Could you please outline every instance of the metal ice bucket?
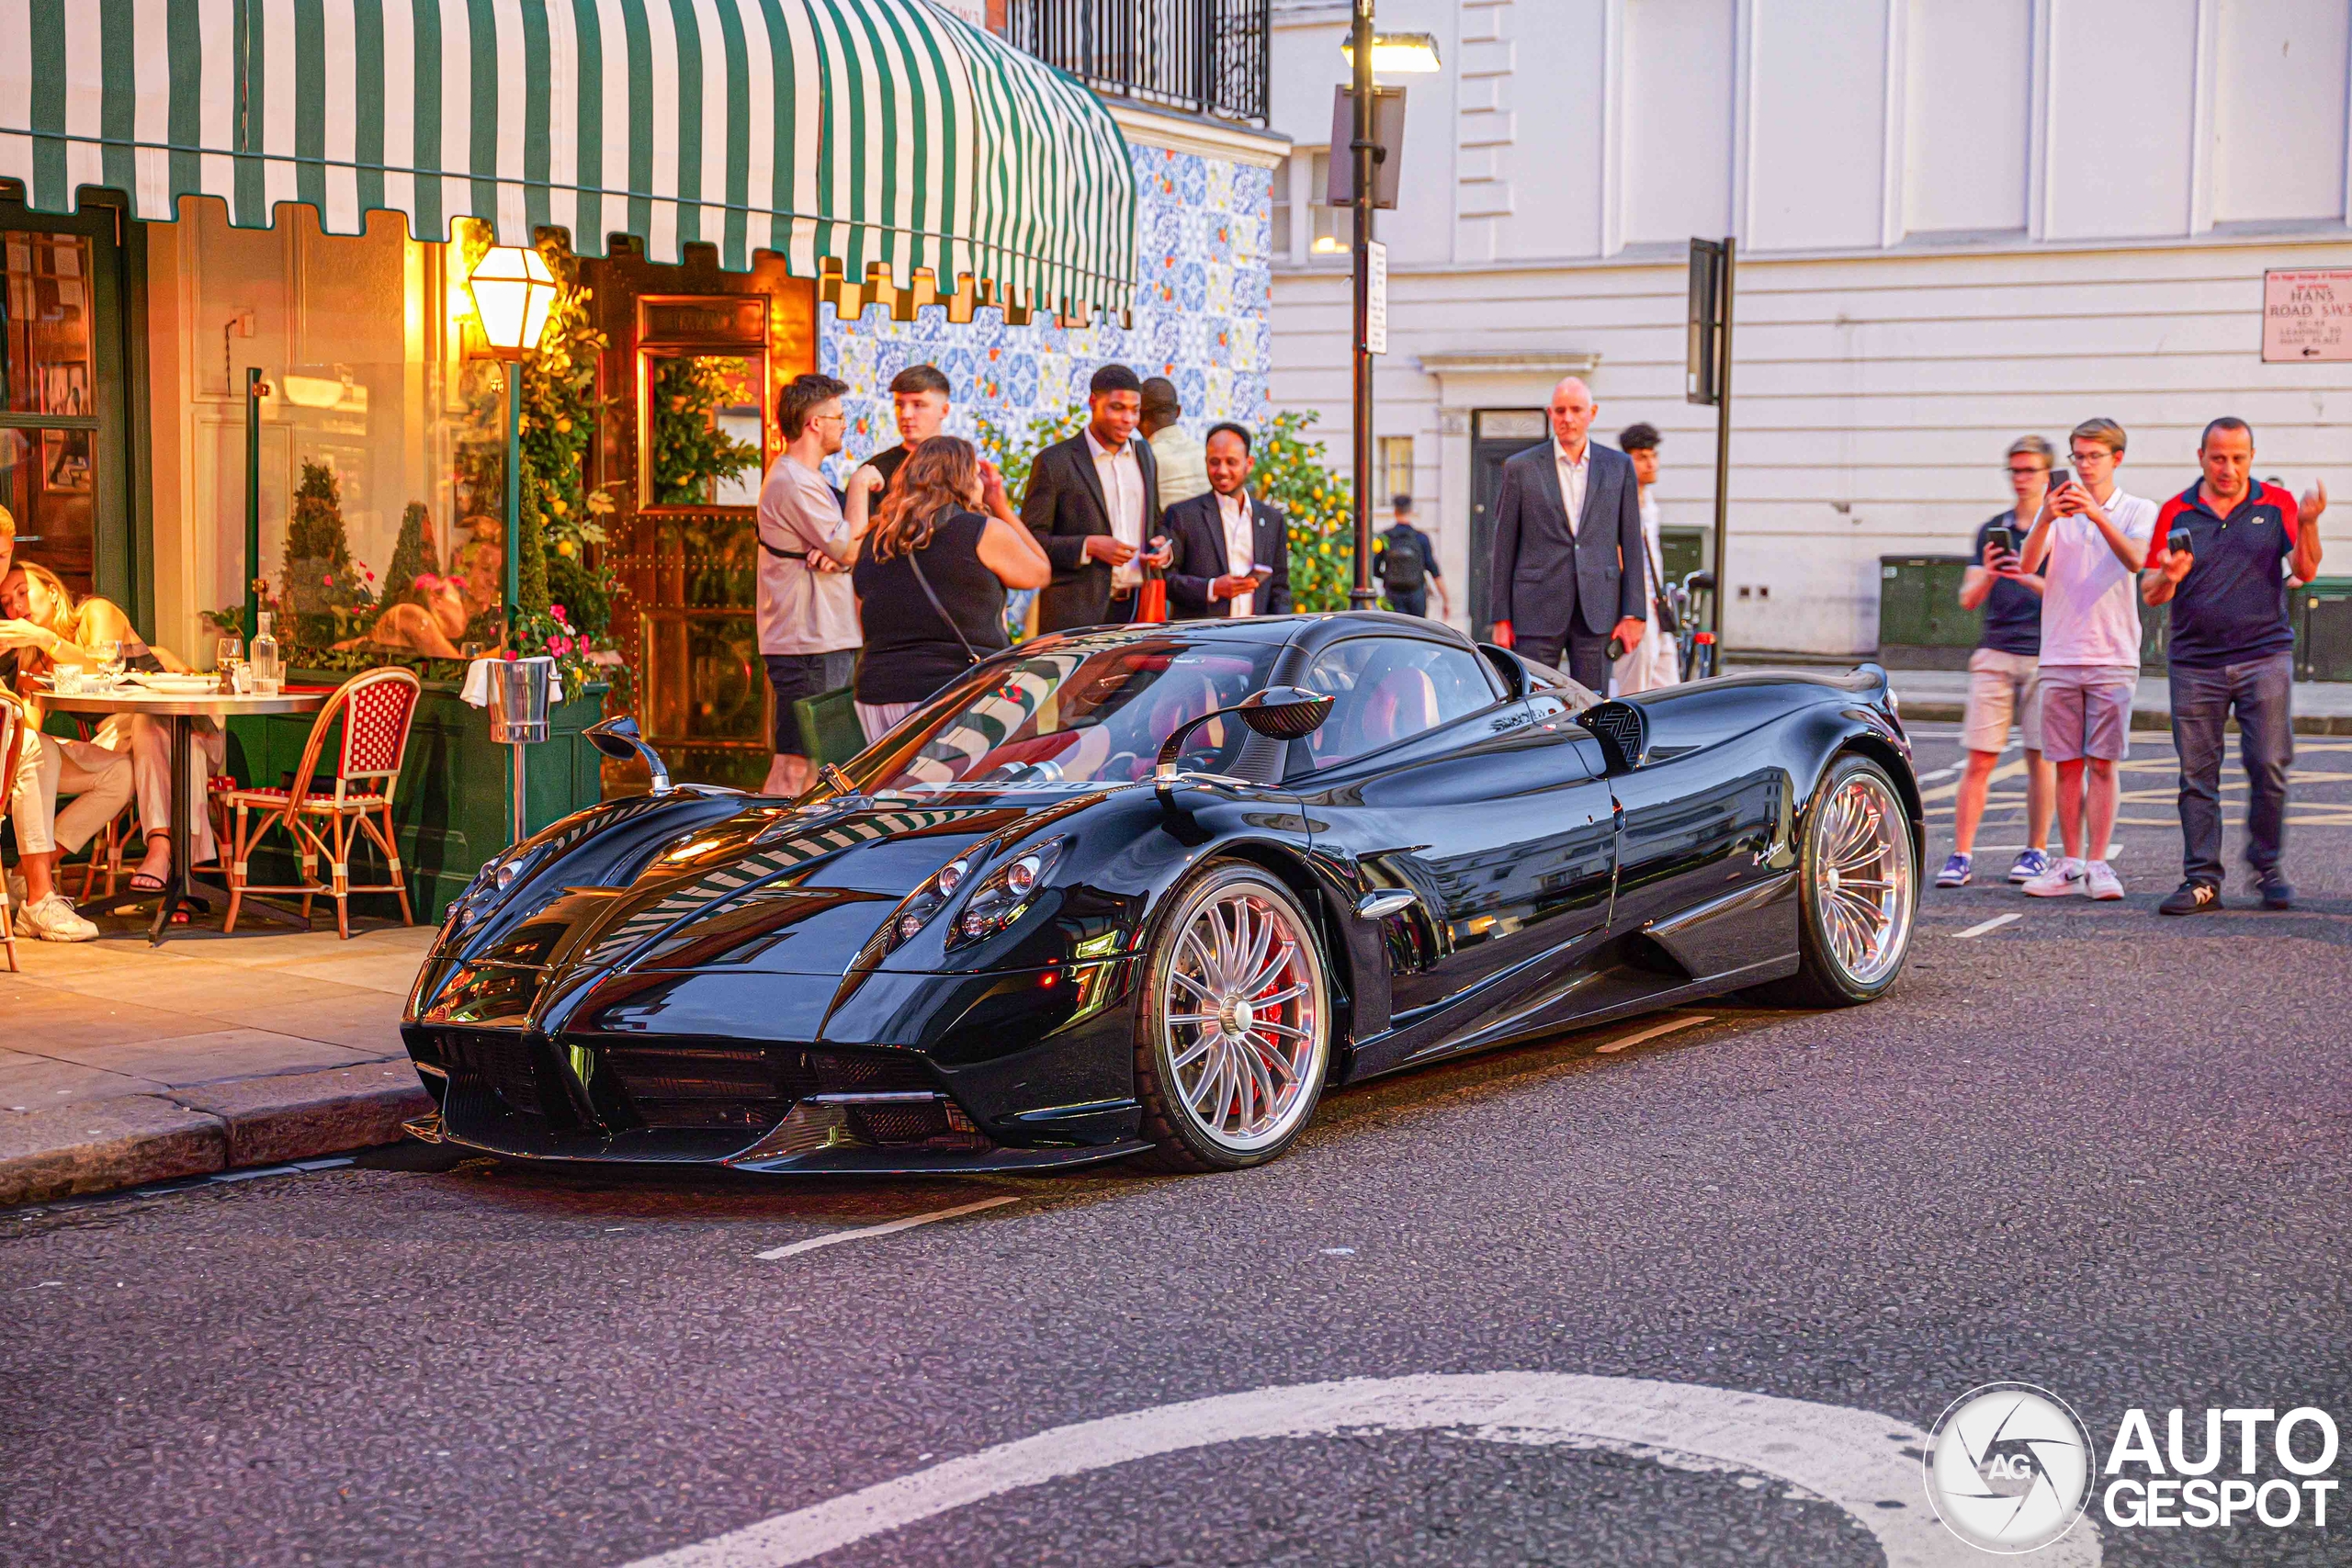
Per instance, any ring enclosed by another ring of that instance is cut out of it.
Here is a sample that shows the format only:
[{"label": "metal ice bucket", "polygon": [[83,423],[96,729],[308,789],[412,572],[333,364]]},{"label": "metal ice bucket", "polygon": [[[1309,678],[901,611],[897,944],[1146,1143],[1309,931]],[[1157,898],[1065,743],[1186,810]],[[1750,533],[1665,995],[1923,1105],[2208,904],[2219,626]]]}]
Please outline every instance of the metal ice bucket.
[{"label": "metal ice bucket", "polygon": [[516,660],[493,660],[490,665],[490,689],[488,707],[492,740],[496,744],[517,745],[542,743],[548,739],[548,712],[553,660],[542,658]]}]

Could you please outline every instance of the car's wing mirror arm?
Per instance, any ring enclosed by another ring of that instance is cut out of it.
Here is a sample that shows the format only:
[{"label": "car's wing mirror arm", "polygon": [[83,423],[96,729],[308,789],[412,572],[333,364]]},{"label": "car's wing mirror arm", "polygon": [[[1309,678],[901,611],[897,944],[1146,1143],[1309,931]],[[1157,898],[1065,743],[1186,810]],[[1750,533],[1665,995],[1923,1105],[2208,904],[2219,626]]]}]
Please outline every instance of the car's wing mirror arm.
[{"label": "car's wing mirror arm", "polygon": [[642,736],[634,716],[623,715],[589,727],[583,733],[602,755],[621,761],[642,760],[650,771],[650,794],[657,795],[671,794],[673,788],[669,772],[657,750]]},{"label": "car's wing mirror arm", "polygon": [[1172,806],[1172,785],[1182,774],[1176,764],[1187,738],[1202,726],[1220,716],[1236,716],[1254,732],[1279,740],[1297,739],[1312,733],[1328,718],[1334,700],[1328,694],[1294,685],[1264,688],[1229,707],[1216,709],[1178,725],[1161,745],[1153,773],[1155,787],[1163,806]]}]

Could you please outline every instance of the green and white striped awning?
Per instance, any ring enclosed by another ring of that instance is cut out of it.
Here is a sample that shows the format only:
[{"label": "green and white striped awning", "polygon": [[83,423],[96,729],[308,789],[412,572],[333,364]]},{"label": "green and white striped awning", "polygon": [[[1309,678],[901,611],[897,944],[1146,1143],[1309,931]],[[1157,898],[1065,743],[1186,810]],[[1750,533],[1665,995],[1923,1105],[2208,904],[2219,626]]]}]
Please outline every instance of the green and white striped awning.
[{"label": "green and white striped awning", "polygon": [[326,232],[357,233],[377,209],[404,213],[415,237],[444,241],[461,215],[492,221],[503,243],[526,243],[539,225],[568,230],[580,254],[604,254],[608,233],[633,235],[654,261],[677,261],[682,244],[707,243],[736,271],[764,247],[812,277],[834,261],[852,284],[870,275],[905,289],[922,268],[944,294],[968,277],[1010,303],[1066,312],[1127,309],[1136,276],[1135,182],[1123,135],[1101,103],[1074,81],[925,0],[0,0],[0,176],[22,182],[29,207],[67,213],[90,186],[123,192],[141,219],[173,220],[183,195],[219,197],[237,225],[267,228],[282,203],[314,208]]}]

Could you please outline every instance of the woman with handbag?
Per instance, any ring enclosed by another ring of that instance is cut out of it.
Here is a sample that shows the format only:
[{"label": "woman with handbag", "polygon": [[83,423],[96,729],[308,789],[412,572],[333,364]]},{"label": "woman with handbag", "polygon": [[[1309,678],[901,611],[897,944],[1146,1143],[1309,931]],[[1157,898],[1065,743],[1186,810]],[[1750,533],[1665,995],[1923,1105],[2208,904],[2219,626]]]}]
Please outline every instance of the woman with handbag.
[{"label": "woman with handbag", "polygon": [[855,680],[855,708],[869,744],[965,670],[1010,645],[1003,622],[1007,589],[1043,588],[1052,578],[1050,562],[1029,531],[1012,516],[999,472],[961,438],[935,435],[913,448],[891,485],[878,519],[864,538],[853,573],[865,640]]}]

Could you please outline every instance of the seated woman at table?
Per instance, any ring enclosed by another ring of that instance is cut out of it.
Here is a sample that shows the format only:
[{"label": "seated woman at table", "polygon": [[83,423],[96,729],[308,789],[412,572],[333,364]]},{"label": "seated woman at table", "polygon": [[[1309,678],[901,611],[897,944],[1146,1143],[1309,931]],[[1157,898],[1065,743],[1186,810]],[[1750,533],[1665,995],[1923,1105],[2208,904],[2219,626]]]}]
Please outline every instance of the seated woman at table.
[{"label": "seated woman at table", "polygon": [[[18,934],[39,940],[71,942],[95,939],[99,928],[79,914],[55,886],[58,861],[90,840],[132,796],[133,782],[131,759],[89,743],[40,733],[30,706],[0,688],[0,708],[13,709],[23,733],[13,777],[3,781],[8,792],[0,802],[15,823],[22,886],[15,890],[19,908],[15,917]],[[57,805],[61,794],[75,797],[61,811]]]},{"label": "seated woman at table", "polygon": [[[0,583],[0,648],[16,649],[23,675],[40,675],[62,663],[96,670],[103,661],[96,647],[104,641],[145,648],[126,615],[110,601],[96,595],[77,602],[52,571],[20,558]],[[146,851],[130,882],[134,892],[160,891],[170,866],[171,796],[168,727],[145,715],[110,715],[93,738],[96,746],[130,755]],[[190,831],[195,863],[205,863],[216,855],[209,813],[205,809],[207,779],[225,764],[225,735],[209,719],[194,724],[189,762],[189,798],[194,805]],[[165,670],[185,671],[187,667],[165,649],[147,648]]]}]

